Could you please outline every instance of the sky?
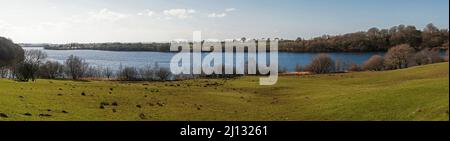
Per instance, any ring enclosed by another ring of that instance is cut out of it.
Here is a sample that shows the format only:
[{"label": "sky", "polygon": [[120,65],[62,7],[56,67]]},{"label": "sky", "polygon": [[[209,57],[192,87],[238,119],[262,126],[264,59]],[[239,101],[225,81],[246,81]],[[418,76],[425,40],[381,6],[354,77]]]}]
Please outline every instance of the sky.
[{"label": "sky", "polygon": [[75,0],[0,0],[0,36],[7,37],[18,43],[69,43],[78,42],[82,43],[101,42],[163,42],[182,39],[191,40],[193,31],[201,31],[203,39],[235,39],[243,37],[252,38],[272,38],[295,39],[299,37],[308,39],[326,34],[335,35],[359,31],[364,31],[372,27],[387,28],[401,24],[414,25],[421,30],[427,23],[434,23],[437,27],[449,29],[449,0],[443,0]]}]

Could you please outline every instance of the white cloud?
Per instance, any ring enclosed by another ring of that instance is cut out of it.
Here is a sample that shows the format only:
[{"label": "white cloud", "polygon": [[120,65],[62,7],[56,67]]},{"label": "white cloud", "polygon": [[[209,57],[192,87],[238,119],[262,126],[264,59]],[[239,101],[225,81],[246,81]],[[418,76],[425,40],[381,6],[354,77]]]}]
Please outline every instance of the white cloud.
[{"label": "white cloud", "polygon": [[97,12],[91,12],[89,13],[90,17],[90,19],[104,21],[109,21],[113,22],[116,21],[129,17],[127,14],[124,14],[108,10],[108,9],[105,8]]},{"label": "white cloud", "polygon": [[216,13],[216,12],[208,14],[208,17],[211,18],[222,18],[227,16],[227,13],[231,12],[236,11],[236,8],[228,8],[224,10],[226,12]]},{"label": "white cloud", "polygon": [[21,42],[41,42],[36,40],[54,35],[59,35],[63,38],[64,33],[68,33],[65,31],[69,28],[66,22],[47,22],[49,21],[41,22],[37,22],[37,21],[32,24],[13,24],[15,25],[0,20],[0,31],[1,35],[0,36],[3,36],[7,38],[11,38],[15,40],[19,40]]},{"label": "white cloud", "polygon": [[155,12],[147,9],[142,12],[137,13],[138,16],[142,16],[145,15],[151,17],[153,17],[155,14]]},{"label": "white cloud", "polygon": [[229,12],[236,11],[236,8],[229,8],[225,9],[225,12]]},{"label": "white cloud", "polygon": [[209,16],[207,17],[214,18],[222,18],[228,15],[225,13],[211,13],[207,15]]},{"label": "white cloud", "polygon": [[[114,22],[125,19],[130,17],[130,15],[112,11],[108,9],[105,8],[97,11],[87,12],[86,14],[74,15],[67,17],[62,19],[62,23],[63,22],[78,24],[93,24],[104,23],[108,22],[109,23]],[[143,14],[143,13],[139,12],[138,15]]]},{"label": "white cloud", "polygon": [[197,12],[193,9],[171,9],[169,10],[165,10],[163,11],[164,15],[169,16],[169,18],[171,17],[175,17],[181,19],[189,18],[193,16],[191,15]]},{"label": "white cloud", "polygon": [[147,17],[148,16],[152,17],[155,13],[152,11],[148,11],[147,13]]}]

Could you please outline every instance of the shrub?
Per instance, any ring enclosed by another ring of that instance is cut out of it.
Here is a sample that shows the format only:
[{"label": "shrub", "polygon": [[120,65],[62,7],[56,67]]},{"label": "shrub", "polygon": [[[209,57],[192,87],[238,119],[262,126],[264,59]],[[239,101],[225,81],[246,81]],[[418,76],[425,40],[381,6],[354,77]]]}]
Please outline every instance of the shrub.
[{"label": "shrub", "polygon": [[119,73],[119,78],[122,80],[130,81],[134,81],[138,80],[138,73],[136,68],[132,67],[126,67],[122,69],[121,69]]},{"label": "shrub", "polygon": [[384,69],[384,58],[382,56],[378,55],[375,55],[373,56],[366,61],[363,65],[363,69],[365,70],[376,71],[380,71]]},{"label": "shrub", "polygon": [[113,78],[114,72],[110,67],[105,67],[107,68],[103,68],[102,73],[103,76],[107,78],[106,79],[110,80],[111,78],[112,76]]},{"label": "shrub", "polygon": [[154,79],[154,76],[155,72],[153,68],[149,65],[147,66],[139,69],[139,75],[141,79],[141,80],[150,81]]},{"label": "shrub", "polygon": [[423,65],[431,63],[431,59],[429,57],[429,50],[425,49],[421,51],[416,53],[414,56],[414,60],[417,65]]},{"label": "shrub", "polygon": [[40,66],[39,72],[39,76],[42,78],[49,79],[53,79],[64,76],[63,75],[64,65],[56,61],[48,61],[46,62]]},{"label": "shrub", "polygon": [[339,59],[336,59],[335,64],[335,71],[339,72],[343,72],[345,68],[345,61],[344,63],[341,59],[337,58]]},{"label": "shrub", "polygon": [[295,68],[296,72],[303,72],[304,70],[304,69],[301,65],[297,64]]},{"label": "shrub", "polygon": [[441,58],[440,50],[438,49],[431,49],[430,52],[430,57],[432,61],[432,63],[438,63],[443,61],[442,56]]},{"label": "shrub", "polygon": [[443,59],[443,60],[448,62],[449,60],[449,50],[447,50],[445,55]]},{"label": "shrub", "polygon": [[25,65],[22,61],[21,63],[17,63],[13,68],[13,73],[15,80],[20,81],[29,81],[29,75],[25,73],[26,71],[26,63]]},{"label": "shrub", "polygon": [[102,76],[102,68],[94,66],[89,66],[87,70],[86,69],[85,77],[90,77],[88,78],[94,79],[101,78]]},{"label": "shrub", "polygon": [[108,79],[109,81],[111,78],[114,74],[113,70],[109,67],[107,67],[102,70],[102,75]]},{"label": "shrub", "polygon": [[407,44],[400,44],[402,45],[395,46],[388,50],[388,51],[385,56],[385,65],[386,65],[388,69],[398,69],[407,68],[408,66],[408,61],[414,56],[415,50],[412,48]]},{"label": "shrub", "polygon": [[417,65],[422,65],[434,63],[440,62],[442,61],[439,52],[436,50],[431,50],[431,51],[428,49],[424,49],[421,51],[416,53],[413,58],[413,63],[415,63]]},{"label": "shrub", "polygon": [[319,54],[315,56],[312,61],[307,67],[307,70],[313,73],[321,74],[333,72],[335,68],[335,63],[331,57],[330,57],[326,54]]},{"label": "shrub", "polygon": [[363,70],[363,68],[359,65],[355,63],[351,63],[349,66],[348,70],[354,72],[364,71]]}]

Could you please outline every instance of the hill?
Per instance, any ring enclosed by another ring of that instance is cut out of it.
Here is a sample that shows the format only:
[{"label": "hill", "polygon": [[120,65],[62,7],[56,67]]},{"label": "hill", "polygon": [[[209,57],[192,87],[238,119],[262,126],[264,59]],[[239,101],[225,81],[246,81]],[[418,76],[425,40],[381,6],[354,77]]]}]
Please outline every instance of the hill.
[{"label": "hill", "polygon": [[0,120],[108,120],[249,120],[374,120],[449,120],[449,63],[440,63],[399,70],[379,72],[364,72],[340,74],[293,76],[280,77],[278,84],[271,86],[258,86],[259,77],[243,77],[229,80],[219,79],[207,79],[172,82],[119,82],[103,81],[81,82],[57,80],[41,80],[25,83],[0,78]]}]

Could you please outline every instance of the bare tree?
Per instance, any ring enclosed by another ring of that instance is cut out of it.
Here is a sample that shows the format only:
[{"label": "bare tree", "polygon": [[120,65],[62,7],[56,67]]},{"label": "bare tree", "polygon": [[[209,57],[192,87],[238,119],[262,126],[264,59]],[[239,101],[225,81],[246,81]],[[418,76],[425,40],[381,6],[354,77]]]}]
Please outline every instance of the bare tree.
[{"label": "bare tree", "polygon": [[105,76],[109,81],[113,75],[113,70],[109,67],[105,67],[107,68],[104,68],[102,73],[104,77]]},{"label": "bare tree", "polygon": [[156,74],[159,78],[159,80],[164,81],[169,79],[169,77],[171,74],[170,70],[166,68],[159,68],[159,69],[156,73]]},{"label": "bare tree", "polygon": [[99,67],[93,66],[89,66],[85,74],[85,78],[86,77],[93,79],[97,79],[102,77],[102,69]]},{"label": "bare tree", "polygon": [[132,67],[124,67],[124,68],[120,70],[119,74],[119,78],[122,80],[130,81],[134,81],[138,80],[138,73],[136,68]]},{"label": "bare tree", "polygon": [[150,81],[154,79],[154,76],[155,72],[151,66],[149,65],[145,66],[147,67],[141,68],[139,70],[139,74],[142,80],[146,81]]},{"label": "bare tree", "polygon": [[385,62],[386,66],[390,69],[398,69],[407,68],[408,66],[408,62],[413,56],[415,52],[415,50],[408,45],[406,44],[403,44],[396,46],[389,49],[385,56]]},{"label": "bare tree", "polygon": [[16,64],[14,72],[15,75],[17,80],[22,81],[29,81],[30,79],[34,82],[36,78],[39,70],[39,68],[43,61],[44,60],[47,58],[47,54],[41,50],[26,50],[24,54],[25,54],[25,57],[23,61],[17,64]]},{"label": "bare tree", "polygon": [[415,63],[418,65],[422,65],[429,64],[432,62],[431,58],[429,57],[430,55],[430,51],[427,49],[425,49],[421,51],[416,53],[414,56],[414,58],[413,58]]},{"label": "bare tree", "polygon": [[71,76],[73,78],[71,79],[77,80],[83,77],[84,77],[85,74],[89,66],[84,60],[76,56],[72,55],[71,54],[65,62],[66,71],[67,75]]},{"label": "bare tree", "polygon": [[438,50],[434,50],[424,49],[415,54],[413,59],[413,63],[415,63],[415,65],[423,65],[428,64],[441,62],[442,60],[442,59]]}]

